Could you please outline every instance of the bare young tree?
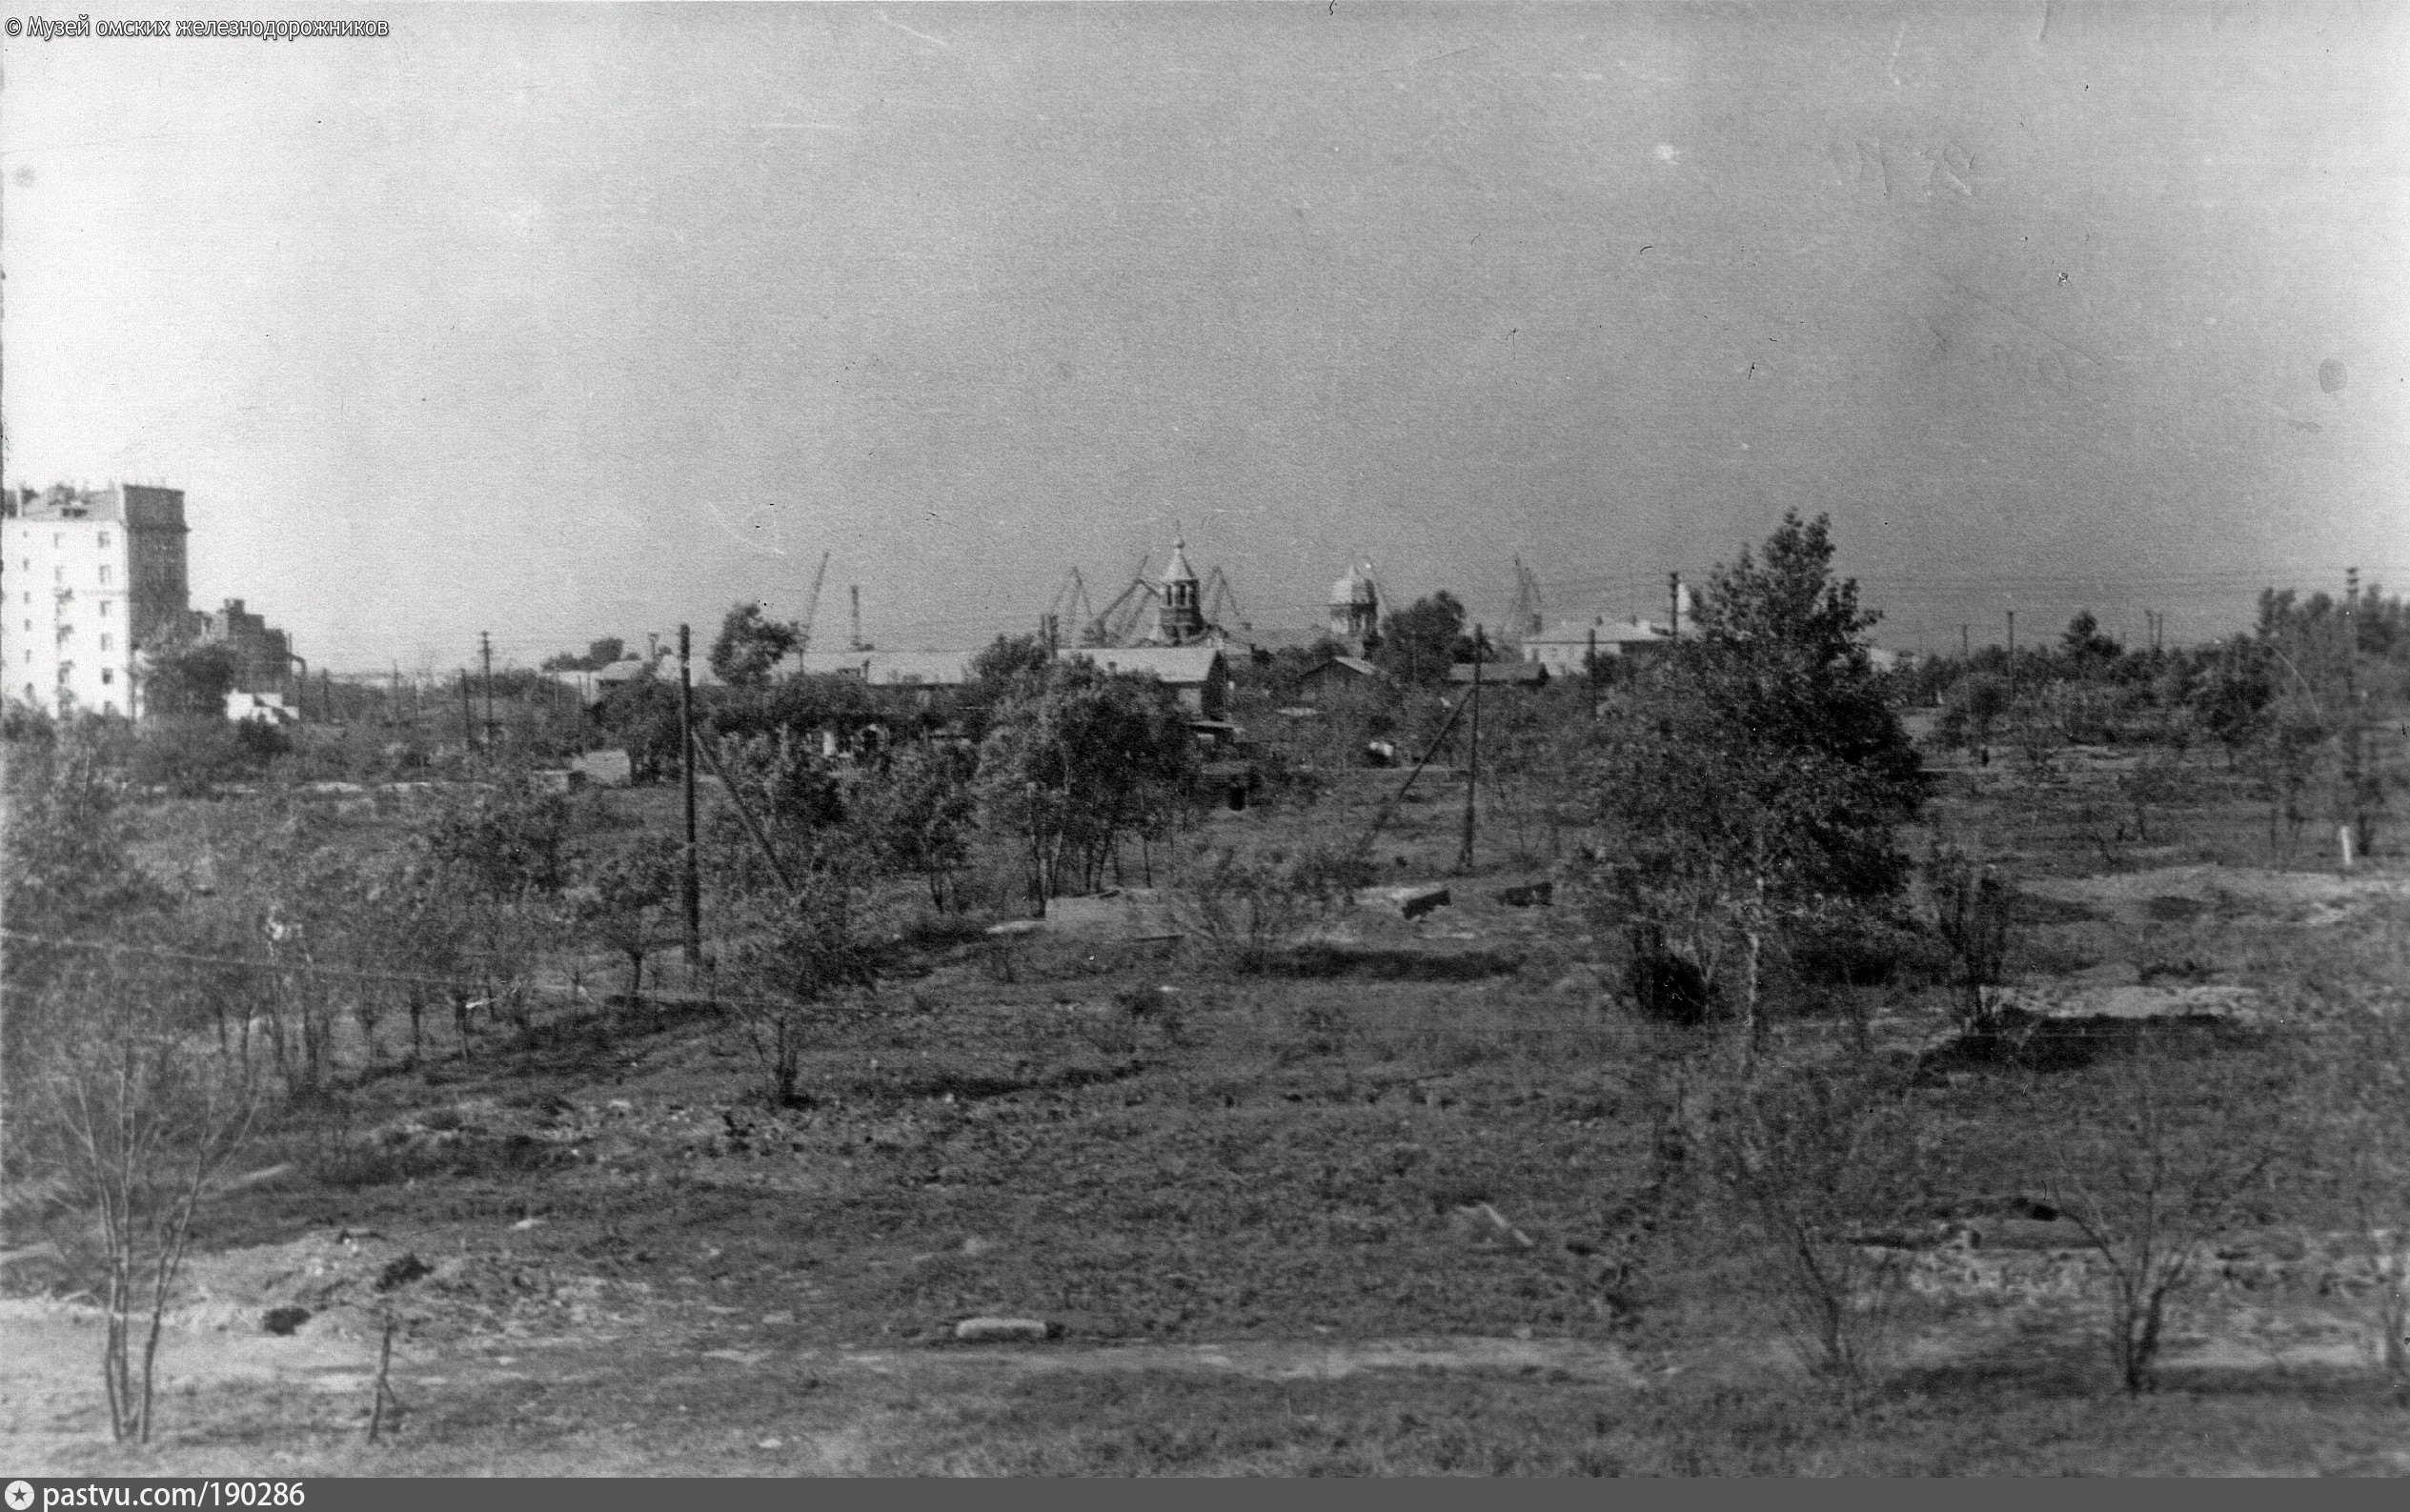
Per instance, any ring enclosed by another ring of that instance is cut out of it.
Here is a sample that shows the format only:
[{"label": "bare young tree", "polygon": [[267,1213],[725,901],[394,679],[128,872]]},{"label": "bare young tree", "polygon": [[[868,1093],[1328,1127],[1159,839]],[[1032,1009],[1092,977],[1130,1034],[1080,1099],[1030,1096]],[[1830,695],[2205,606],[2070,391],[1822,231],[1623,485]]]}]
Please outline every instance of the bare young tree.
[{"label": "bare young tree", "polygon": [[2325,1172],[2334,1182],[2370,1274],[2376,1332],[2374,1354],[2380,1373],[2400,1392],[2410,1393],[2410,1026],[2374,1001],[2341,1001],[2317,1039],[2318,1068],[2307,1083]]},{"label": "bare young tree", "polygon": [[1936,841],[1924,871],[1934,908],[1935,930],[1949,953],[1962,1029],[1978,1033],[1991,1028],[1993,1017],[1984,990],[2002,984],[2013,936],[2013,890],[1954,845]]},{"label": "bare young tree", "polygon": [[[60,1252],[82,1270],[105,1311],[102,1365],[114,1438],[148,1441],[152,1434],[155,1366],[167,1305],[184,1260],[200,1199],[251,1135],[260,1093],[241,1061],[213,1054],[152,1018],[139,1005],[151,996],[132,975],[104,961],[77,983],[91,1016],[86,1030],[52,1046],[39,1080],[32,1126],[20,1125],[46,1159],[60,1213]],[[134,1339],[142,1330],[137,1370]]]},{"label": "bare young tree", "polygon": [[2251,1076],[2251,1068],[2214,1053],[2189,1057],[2145,1040],[2106,1059],[2090,1075],[2060,1085],[2053,1106],[2036,1090],[2035,1106],[2047,1106],[2055,1127],[2047,1144],[2049,1200],[2081,1233],[2106,1273],[2108,1349],[2123,1388],[2133,1395],[2154,1389],[2171,1305],[2197,1279],[2214,1238],[2245,1217],[2279,1155],[2287,1125],[2280,1104]]},{"label": "bare young tree", "polygon": [[849,890],[840,875],[816,870],[803,877],[794,895],[758,904],[765,917],[738,948],[734,1010],[765,1074],[770,1099],[783,1106],[797,1097],[803,1054],[815,1031],[831,1013],[830,1002],[847,993],[869,990],[876,984],[871,960],[853,937]]},{"label": "bare young tree", "polygon": [[1735,1078],[1723,1088],[1714,1170],[1758,1246],[1785,1337],[1811,1373],[1832,1383],[1849,1408],[1884,1362],[1902,1279],[1896,1260],[1857,1236],[1894,1224],[1904,1186],[1896,1180],[1899,1153],[1910,1148],[1901,1088],[1857,1062],[1843,1069],[1808,1065]]}]

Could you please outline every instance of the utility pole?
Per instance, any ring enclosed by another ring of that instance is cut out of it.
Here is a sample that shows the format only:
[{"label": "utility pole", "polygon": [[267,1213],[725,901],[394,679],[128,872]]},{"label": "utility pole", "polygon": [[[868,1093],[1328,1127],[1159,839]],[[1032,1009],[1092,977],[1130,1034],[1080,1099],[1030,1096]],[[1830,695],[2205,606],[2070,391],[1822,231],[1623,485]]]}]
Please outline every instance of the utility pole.
[{"label": "utility pole", "polygon": [[496,725],[494,714],[494,696],[491,660],[490,635],[485,632],[480,632],[480,639],[484,692],[486,742],[490,748],[495,742]]},{"label": "utility pole", "polygon": [[1677,639],[1681,629],[1681,575],[1677,572],[1672,572],[1669,579],[1670,610],[1670,633]]},{"label": "utility pole", "polygon": [[[2347,569],[2347,590],[2344,607],[2344,675],[2347,713],[2344,734],[2344,749],[2348,799],[2358,851],[2363,856],[2369,851],[2370,828],[2362,798],[2363,788],[2360,696],[2357,685],[2357,615],[2359,575],[2356,566]],[[2351,848],[2346,847],[2346,865]]]},{"label": "utility pole", "polygon": [[1475,835],[1475,803],[1479,768],[1479,701],[1483,681],[1483,630],[1477,623],[1473,643],[1473,681],[1469,700],[1469,749],[1467,790],[1463,821],[1462,845],[1458,870],[1469,873],[1473,864]]},{"label": "utility pole", "polygon": [[470,680],[466,670],[462,667],[459,674],[459,681],[464,747],[474,751],[476,747],[474,727]]},{"label": "utility pole", "polygon": [[678,636],[680,719],[681,732],[680,761],[684,825],[683,868],[684,959],[691,968],[700,963],[699,856],[697,831],[697,791],[695,762],[695,736],[692,717],[691,648],[689,625],[680,623]]},{"label": "utility pole", "polygon": [[859,585],[850,585],[850,628],[849,650],[858,652],[863,649],[861,635],[860,592]]}]

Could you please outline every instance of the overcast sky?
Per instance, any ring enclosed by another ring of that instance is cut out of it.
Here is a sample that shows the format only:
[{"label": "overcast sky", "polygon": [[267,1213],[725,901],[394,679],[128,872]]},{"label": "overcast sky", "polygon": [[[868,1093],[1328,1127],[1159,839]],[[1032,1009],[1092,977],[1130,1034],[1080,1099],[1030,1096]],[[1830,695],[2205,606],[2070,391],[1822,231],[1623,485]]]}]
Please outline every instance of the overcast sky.
[{"label": "overcast sky", "polygon": [[10,39],[0,44],[7,477],[163,481],[188,491],[195,603],[242,595],[335,669],[461,665],[486,628],[509,661],[692,620],[705,636],[738,597],[798,615],[820,554],[833,552],[818,635],[841,641],[849,583],[880,645],[958,646],[1029,628],[1074,563],[1102,601],[1183,527],[1200,570],[1221,565],[1257,626],[1307,626],[1350,557],[1368,555],[1392,603],[1445,585],[1490,622],[1507,612],[1517,554],[1541,576],[1550,615],[1659,614],[1669,570],[1698,577],[1792,507],[1826,512],[1894,646],[1996,639],[2009,607],[2025,639],[2088,603],[2131,638],[2154,606],[2179,639],[2238,628],[2263,582],[2339,588],[2345,564],[2410,589],[2410,6],[1369,6],[281,7],[389,19],[387,40]]}]

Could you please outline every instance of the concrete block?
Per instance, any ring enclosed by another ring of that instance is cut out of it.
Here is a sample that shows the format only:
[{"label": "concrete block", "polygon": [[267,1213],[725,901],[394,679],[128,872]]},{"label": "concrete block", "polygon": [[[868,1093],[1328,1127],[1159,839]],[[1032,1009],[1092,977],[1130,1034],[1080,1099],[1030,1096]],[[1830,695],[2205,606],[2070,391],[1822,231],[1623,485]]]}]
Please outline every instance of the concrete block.
[{"label": "concrete block", "polygon": [[1040,1342],[1062,1335],[1062,1325],[1036,1319],[987,1317],[977,1317],[961,1320],[954,1329],[955,1340],[964,1342]]},{"label": "concrete block", "polygon": [[1086,897],[1061,897],[1048,900],[1043,924],[1047,932],[1085,938],[1123,940],[1176,939],[1182,933],[1165,899],[1154,889],[1130,888],[1113,890]]},{"label": "concrete block", "polygon": [[1513,907],[1552,906],[1553,897],[1553,880],[1540,880],[1534,882],[1507,887],[1494,892],[1491,896],[1498,901]]},{"label": "concrete block", "polygon": [[1432,883],[1413,883],[1365,889],[1360,897],[1375,905],[1396,911],[1405,918],[1411,920],[1451,902],[1451,895],[1447,885]]},{"label": "concrete block", "polygon": [[582,775],[585,780],[597,786],[612,787],[626,787],[632,782],[632,763],[628,753],[621,749],[607,749],[585,753],[572,758],[569,769]]}]

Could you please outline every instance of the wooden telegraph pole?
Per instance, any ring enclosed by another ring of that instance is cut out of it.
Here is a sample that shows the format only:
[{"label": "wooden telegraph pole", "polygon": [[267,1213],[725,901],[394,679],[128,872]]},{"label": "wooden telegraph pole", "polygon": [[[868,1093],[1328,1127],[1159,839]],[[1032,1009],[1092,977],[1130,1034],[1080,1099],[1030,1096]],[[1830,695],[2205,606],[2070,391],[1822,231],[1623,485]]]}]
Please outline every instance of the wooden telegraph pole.
[{"label": "wooden telegraph pole", "polygon": [[480,635],[485,711],[485,741],[490,747],[495,741],[496,727],[494,712],[494,695],[491,661],[490,634],[481,631]]},{"label": "wooden telegraph pole", "polygon": [[680,718],[681,733],[680,762],[683,807],[682,889],[684,920],[683,958],[690,967],[700,964],[699,855],[697,822],[697,788],[694,753],[695,737],[692,719],[691,640],[688,624],[680,623],[678,635]]},{"label": "wooden telegraph pole", "polygon": [[[2359,854],[2364,857],[2369,848],[2370,827],[2363,800],[2363,758],[2359,694],[2357,684],[2357,617],[2359,576],[2356,566],[2347,569],[2347,590],[2344,604],[2344,675],[2347,722],[2344,731],[2344,753],[2352,837]],[[2345,865],[2350,865],[2354,846],[2344,846]]]},{"label": "wooden telegraph pole", "polygon": [[1473,682],[1469,701],[1468,786],[1465,803],[1459,871],[1469,872],[1473,864],[1476,821],[1475,808],[1479,768],[1479,701],[1483,681],[1483,630],[1477,623],[1473,639]]}]

